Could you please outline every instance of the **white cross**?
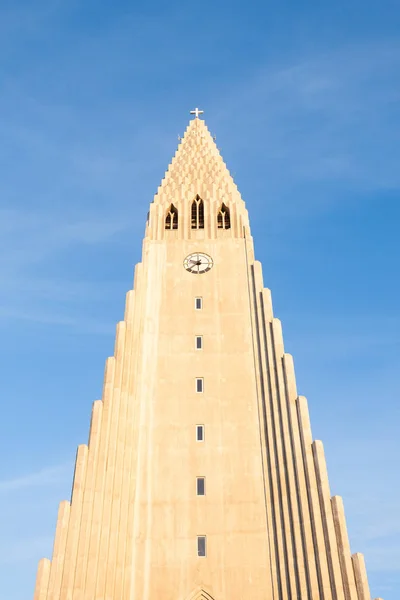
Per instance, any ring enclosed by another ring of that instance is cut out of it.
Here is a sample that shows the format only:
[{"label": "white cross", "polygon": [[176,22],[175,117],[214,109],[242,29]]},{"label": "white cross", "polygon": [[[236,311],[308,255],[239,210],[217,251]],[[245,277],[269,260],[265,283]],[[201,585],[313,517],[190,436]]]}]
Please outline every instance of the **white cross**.
[{"label": "white cross", "polygon": [[199,108],[195,108],[195,109],[190,111],[190,114],[194,114],[196,119],[197,118],[198,118],[200,114],[202,114],[205,112],[202,110],[197,109]]}]

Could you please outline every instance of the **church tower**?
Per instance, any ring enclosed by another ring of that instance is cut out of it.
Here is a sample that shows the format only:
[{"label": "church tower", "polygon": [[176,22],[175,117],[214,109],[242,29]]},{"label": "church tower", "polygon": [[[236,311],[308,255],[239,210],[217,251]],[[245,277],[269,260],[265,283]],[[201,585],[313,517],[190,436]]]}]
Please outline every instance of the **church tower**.
[{"label": "church tower", "polygon": [[88,445],[78,447],[71,502],[60,502],[52,560],[42,559],[39,564],[34,600],[371,600],[363,556],[350,551],[341,497],[331,498],[322,442],[312,440],[306,398],[297,394],[292,356],[285,354],[280,321],[273,316],[270,291],[264,287],[261,264],[255,260],[247,209],[197,108],[150,207],[143,246],[142,262],[135,267],[134,288],[127,293],[125,317],[117,326],[114,356],[106,360],[102,400],[94,401]]}]

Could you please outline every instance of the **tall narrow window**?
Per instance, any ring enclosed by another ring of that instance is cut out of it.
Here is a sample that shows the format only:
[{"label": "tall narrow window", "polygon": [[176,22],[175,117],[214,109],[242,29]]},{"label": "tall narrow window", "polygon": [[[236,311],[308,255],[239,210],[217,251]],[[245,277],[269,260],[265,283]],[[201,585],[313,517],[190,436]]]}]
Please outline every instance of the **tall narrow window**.
[{"label": "tall narrow window", "polygon": [[171,204],[167,212],[165,223],[165,229],[169,230],[174,229],[178,229],[178,211],[176,207],[172,204]]},{"label": "tall narrow window", "polygon": [[223,203],[222,203],[221,207],[219,210],[217,217],[217,225],[219,229],[229,229],[230,227],[230,212],[228,207]]},{"label": "tall narrow window", "polygon": [[203,348],[203,337],[201,336],[196,336],[195,341],[195,348],[198,350]]},{"label": "tall narrow window", "polygon": [[195,309],[197,310],[201,310],[203,306],[202,299],[201,297],[196,297],[195,300]]},{"label": "tall narrow window", "polygon": [[203,477],[197,477],[196,484],[196,492],[198,496],[204,496],[205,494],[205,478]]},{"label": "tall narrow window", "polygon": [[204,390],[204,382],[203,378],[196,378],[196,392],[198,393],[202,393]]},{"label": "tall narrow window", "polygon": [[191,229],[204,229],[204,204],[202,199],[197,195],[192,204],[191,211]]},{"label": "tall narrow window", "polygon": [[205,557],[206,555],[206,536],[198,536],[197,539],[197,553],[199,557]]},{"label": "tall narrow window", "polygon": [[201,442],[203,442],[205,438],[204,425],[197,425],[196,428],[196,441]]}]

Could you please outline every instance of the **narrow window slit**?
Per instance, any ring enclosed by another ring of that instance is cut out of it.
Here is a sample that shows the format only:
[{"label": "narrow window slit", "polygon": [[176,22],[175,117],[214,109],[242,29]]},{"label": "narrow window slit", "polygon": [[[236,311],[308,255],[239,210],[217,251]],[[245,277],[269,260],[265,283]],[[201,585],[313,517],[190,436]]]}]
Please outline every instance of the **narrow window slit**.
[{"label": "narrow window slit", "polygon": [[204,390],[204,382],[203,378],[196,378],[196,392],[198,393],[202,393]]},{"label": "narrow window slit", "polygon": [[197,495],[200,496],[205,496],[205,478],[203,477],[198,477],[196,483]]},{"label": "narrow window slit", "polygon": [[206,536],[198,536],[197,539],[197,553],[199,557],[205,557],[206,555]]},{"label": "narrow window slit", "polygon": [[204,426],[205,425],[197,425],[196,428],[196,441],[201,442],[203,442],[205,437]]}]

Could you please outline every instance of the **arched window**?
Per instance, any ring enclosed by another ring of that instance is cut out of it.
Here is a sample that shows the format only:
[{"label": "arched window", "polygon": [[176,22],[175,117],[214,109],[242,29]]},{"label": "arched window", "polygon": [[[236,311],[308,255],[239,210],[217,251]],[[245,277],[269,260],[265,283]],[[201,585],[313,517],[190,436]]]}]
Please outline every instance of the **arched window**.
[{"label": "arched window", "polygon": [[229,229],[231,225],[230,224],[230,212],[228,207],[223,203],[222,203],[221,207],[219,210],[217,217],[217,225],[219,229]]},{"label": "arched window", "polygon": [[187,600],[214,600],[210,593],[206,591],[203,587],[197,587],[187,598]]},{"label": "arched window", "polygon": [[178,211],[172,203],[169,208],[166,216],[165,225],[165,229],[169,230],[172,229],[178,229]]},{"label": "arched window", "polygon": [[192,204],[191,211],[191,229],[204,229],[204,204],[202,199],[197,195]]}]

